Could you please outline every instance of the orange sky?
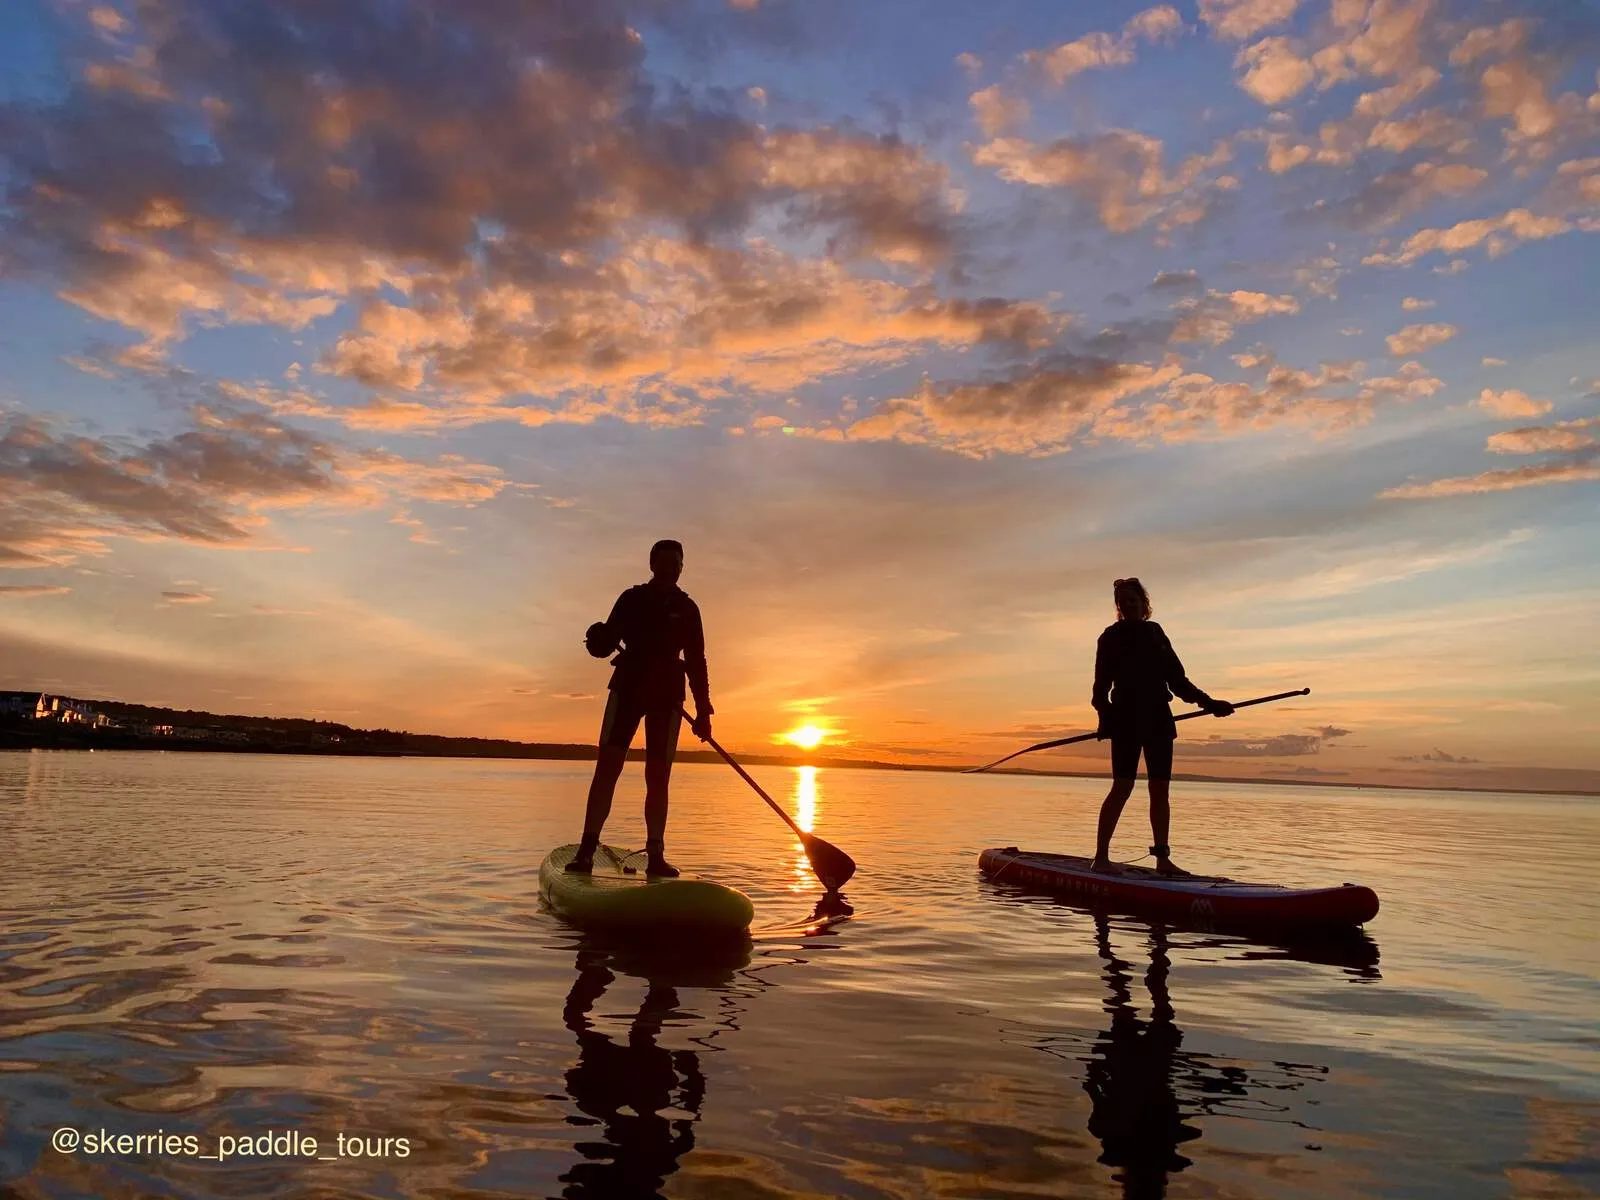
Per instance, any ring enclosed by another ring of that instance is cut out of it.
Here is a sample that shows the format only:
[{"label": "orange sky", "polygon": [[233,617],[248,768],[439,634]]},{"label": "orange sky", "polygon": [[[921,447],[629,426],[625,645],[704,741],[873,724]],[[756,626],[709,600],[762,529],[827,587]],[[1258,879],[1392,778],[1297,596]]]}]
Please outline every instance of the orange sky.
[{"label": "orange sky", "polygon": [[[1139,574],[1194,681],[1228,699],[1311,686],[1310,698],[1182,726],[1179,772],[1495,786],[1600,787],[1594,528],[1600,463],[1592,307],[1600,213],[1600,84],[1565,19],[1528,0],[1495,10],[1441,0],[1206,0],[1205,4],[954,6],[914,21],[901,6],[691,5],[670,13],[619,0],[564,14],[462,2],[448,30],[409,7],[328,6],[246,27],[201,0],[155,0],[139,8],[19,6],[0,20],[0,685],[223,711],[326,717],[359,726],[568,742],[595,736],[607,672],[580,643],[663,536],[686,543],[684,586],[704,610],[719,732],[733,749],[770,749],[782,731],[812,721],[837,751],[900,761],[970,763],[1088,725],[1092,655],[1117,575]],[[1099,770],[1103,745],[1059,760]],[[382,25],[380,54],[346,35]]]}]

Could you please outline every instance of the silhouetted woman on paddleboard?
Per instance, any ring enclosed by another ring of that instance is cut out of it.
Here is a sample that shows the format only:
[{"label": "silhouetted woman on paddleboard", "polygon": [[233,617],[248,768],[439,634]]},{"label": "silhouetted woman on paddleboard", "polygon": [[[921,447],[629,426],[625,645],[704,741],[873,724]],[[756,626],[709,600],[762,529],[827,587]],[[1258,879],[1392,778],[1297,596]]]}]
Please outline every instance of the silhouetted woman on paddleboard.
[{"label": "silhouetted woman on paddleboard", "polygon": [[1150,619],[1152,607],[1147,593],[1137,577],[1114,581],[1114,600],[1119,618],[1098,639],[1092,703],[1099,716],[1098,737],[1111,739],[1113,783],[1100,812],[1093,870],[1115,871],[1110,861],[1110,844],[1123,808],[1134,789],[1141,754],[1145,760],[1153,840],[1158,872],[1171,875],[1188,874],[1172,863],[1168,841],[1170,819],[1169,794],[1176,727],[1169,705],[1173,694],[1217,716],[1230,716],[1234,710],[1230,703],[1211,698],[1187,679],[1183,667],[1160,625]]}]

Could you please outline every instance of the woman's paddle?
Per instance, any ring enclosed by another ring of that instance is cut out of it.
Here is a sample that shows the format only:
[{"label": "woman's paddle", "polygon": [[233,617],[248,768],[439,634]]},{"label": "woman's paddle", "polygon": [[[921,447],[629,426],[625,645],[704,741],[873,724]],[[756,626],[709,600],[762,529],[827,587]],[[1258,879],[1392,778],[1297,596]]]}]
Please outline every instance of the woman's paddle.
[{"label": "woman's paddle", "polygon": [[[815,874],[830,893],[838,892],[857,870],[854,860],[849,855],[825,840],[801,830],[795,822],[728,753],[712,738],[706,736],[705,741],[739,774],[784,821],[797,836]],[[688,713],[684,711],[683,716],[692,722]]]},{"label": "woman's paddle", "polygon": [[[1087,733],[1039,743],[1013,753],[984,766],[966,769],[963,773],[981,773],[1021,755],[1037,751],[1094,739],[1098,737],[1098,733]],[[1271,702],[1310,693],[1309,687],[1297,690],[1271,695],[1234,703],[1234,709]],[[1177,715],[1174,719],[1179,721],[1207,715],[1205,709]]]}]

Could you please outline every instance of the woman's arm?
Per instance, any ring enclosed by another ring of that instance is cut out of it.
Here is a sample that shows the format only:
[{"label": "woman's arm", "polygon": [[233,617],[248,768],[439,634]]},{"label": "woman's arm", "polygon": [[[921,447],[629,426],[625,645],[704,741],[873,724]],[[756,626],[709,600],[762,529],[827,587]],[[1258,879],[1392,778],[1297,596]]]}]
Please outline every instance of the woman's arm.
[{"label": "woman's arm", "polygon": [[1165,633],[1158,625],[1152,628],[1158,639],[1164,681],[1175,696],[1195,705],[1207,706],[1212,703],[1211,698],[1188,679],[1183,666]]},{"label": "woman's arm", "polygon": [[1108,633],[1102,633],[1097,642],[1094,678],[1091,702],[1096,711],[1103,715],[1109,706],[1109,692],[1113,681],[1114,669],[1113,652],[1108,645]]}]

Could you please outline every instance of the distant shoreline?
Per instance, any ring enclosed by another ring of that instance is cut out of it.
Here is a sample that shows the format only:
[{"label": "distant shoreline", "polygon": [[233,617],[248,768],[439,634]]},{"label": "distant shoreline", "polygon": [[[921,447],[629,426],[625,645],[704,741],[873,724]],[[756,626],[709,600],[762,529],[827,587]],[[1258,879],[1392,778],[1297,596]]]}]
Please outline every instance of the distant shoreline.
[{"label": "distant shoreline", "polygon": [[[415,738],[440,743],[478,743],[474,745],[339,745],[300,743],[258,744],[210,741],[176,734],[158,738],[129,736],[101,730],[40,731],[0,726],[0,752],[40,749],[68,751],[214,753],[245,753],[344,757],[498,759],[549,761],[594,761],[595,746],[581,743],[528,743],[479,739],[455,739],[434,735],[399,735],[408,740]],[[1466,793],[1600,797],[1600,790],[1358,782],[1297,778],[1216,776],[1182,772],[1172,775],[1175,782],[1322,787],[1353,789],[1462,792]],[[766,766],[960,773],[968,767],[823,757],[801,757],[741,752],[741,763]],[[1105,772],[1010,768],[992,771],[988,774],[1014,777],[1107,779]],[[712,751],[679,750],[676,762],[718,764],[722,759]],[[643,749],[629,750],[629,761],[643,761]]]}]

